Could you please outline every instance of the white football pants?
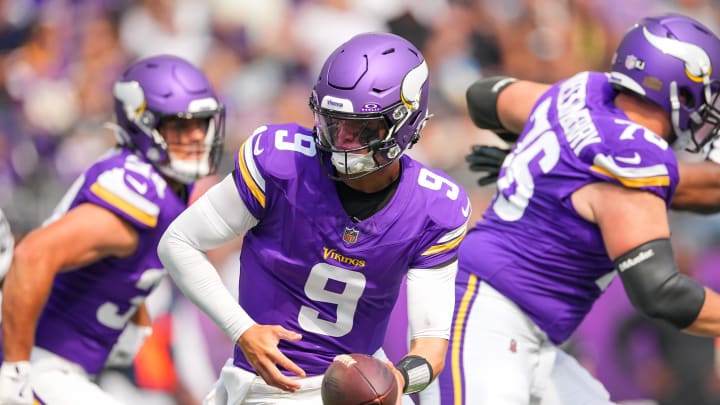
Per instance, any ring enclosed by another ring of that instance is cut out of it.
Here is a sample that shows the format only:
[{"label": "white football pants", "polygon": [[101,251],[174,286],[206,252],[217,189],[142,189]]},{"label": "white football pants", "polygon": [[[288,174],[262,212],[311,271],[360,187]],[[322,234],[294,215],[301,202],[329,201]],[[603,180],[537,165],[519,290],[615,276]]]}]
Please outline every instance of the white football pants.
[{"label": "white football pants", "polygon": [[35,347],[32,352],[31,359],[32,366],[31,379],[31,385],[34,393],[41,403],[47,405],[123,405],[122,403],[105,392],[91,380],[82,367],[78,365],[41,348]]},{"label": "white football pants", "polygon": [[[232,357],[230,358],[220,372],[220,377],[203,401],[203,405],[260,405],[264,404],[287,405],[315,405],[322,404],[321,391],[322,375],[303,378],[295,378],[302,384],[300,389],[292,393],[267,385],[260,376],[234,366]],[[414,405],[410,397],[404,394],[402,405]],[[382,349],[373,355],[382,359],[388,359]]]},{"label": "white football pants", "polygon": [[540,329],[512,302],[486,283],[481,282],[476,298],[467,311],[467,318],[463,328],[462,343],[459,354],[462,366],[453,360],[446,364],[441,391],[434,400],[428,401],[423,397],[422,405],[439,404],[442,396],[444,405],[604,405],[611,404],[607,390],[572,357],[554,345]]}]

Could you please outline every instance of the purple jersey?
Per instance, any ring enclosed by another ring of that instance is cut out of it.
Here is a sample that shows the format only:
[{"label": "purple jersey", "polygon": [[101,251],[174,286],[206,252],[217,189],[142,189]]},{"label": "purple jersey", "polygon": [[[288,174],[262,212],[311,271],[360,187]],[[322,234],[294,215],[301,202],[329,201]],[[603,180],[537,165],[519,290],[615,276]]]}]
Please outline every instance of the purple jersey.
[{"label": "purple jersey", "polygon": [[154,167],[126,149],[115,149],[92,166],[74,183],[58,206],[50,221],[62,216],[65,212],[81,204],[90,203],[105,208],[122,218],[135,228],[139,237],[138,247],[134,254],[125,258],[108,257],[72,271],[59,273],[55,278],[50,296],[38,322],[36,334],[36,345],[79,364],[90,374],[96,374],[101,370],[116,340],[132,315],[165,274],[156,250],[158,242],[168,225],[186,207],[186,202],[181,201]]},{"label": "purple jersey", "polygon": [[[300,342],[280,341],[280,350],[310,375],[322,374],[335,356],[342,353],[373,353],[381,347],[389,316],[398,295],[402,279],[410,268],[430,268],[450,262],[457,254],[457,247],[464,236],[470,205],[464,190],[446,175],[428,168],[406,156],[401,157],[402,174],[394,196],[380,211],[360,222],[353,222],[341,205],[334,183],[320,166],[311,131],[295,124],[261,127],[239,150],[234,174],[239,194],[260,223],[245,234],[240,261],[239,297],[241,306],[260,324],[278,324],[304,335]],[[234,364],[249,371],[253,369],[236,346]]]},{"label": "purple jersey", "polygon": [[605,74],[585,72],[555,85],[538,100],[522,135],[504,163],[497,183],[498,191],[484,217],[468,234],[459,253],[460,281],[474,276],[488,283],[519,305],[556,345],[566,340],[577,327],[613,276],[613,264],[607,254],[598,226],[581,218],[573,208],[571,197],[573,192],[588,184],[603,181],[656,194],[669,205],[678,181],[677,161],[673,152],[666,142],[656,134],[632,122],[614,103],[616,93]]}]

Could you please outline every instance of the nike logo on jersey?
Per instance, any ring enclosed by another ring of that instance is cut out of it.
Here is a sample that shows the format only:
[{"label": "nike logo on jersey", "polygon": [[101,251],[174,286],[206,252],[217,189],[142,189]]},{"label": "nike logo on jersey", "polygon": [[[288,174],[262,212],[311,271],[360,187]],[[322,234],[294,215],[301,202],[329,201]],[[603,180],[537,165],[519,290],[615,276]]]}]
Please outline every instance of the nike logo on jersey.
[{"label": "nike logo on jersey", "polygon": [[145,195],[148,189],[148,184],[146,183],[142,183],[134,178],[134,177],[126,175],[125,177],[127,182],[139,193],[142,195]]},{"label": "nike logo on jersey", "polygon": [[622,162],[628,164],[636,165],[640,163],[641,163],[641,157],[638,152],[635,152],[633,156],[631,157],[621,157],[615,156],[614,159],[620,162]]},{"label": "nike logo on jersey", "polygon": [[260,154],[264,151],[264,149],[259,147],[259,143],[262,136],[262,134],[258,134],[257,139],[254,145],[253,152],[254,155],[257,156]]},{"label": "nike logo on jersey", "polygon": [[461,209],[461,211],[464,217],[467,218],[469,215],[471,211],[471,203],[468,197],[468,201],[466,206]]}]

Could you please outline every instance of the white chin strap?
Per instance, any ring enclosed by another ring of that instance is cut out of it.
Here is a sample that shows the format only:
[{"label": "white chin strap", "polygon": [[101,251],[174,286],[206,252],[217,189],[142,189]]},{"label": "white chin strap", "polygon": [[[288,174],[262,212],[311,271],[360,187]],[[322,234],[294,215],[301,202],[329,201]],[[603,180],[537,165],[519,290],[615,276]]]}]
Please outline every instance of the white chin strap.
[{"label": "white chin strap", "polygon": [[372,170],[378,167],[375,162],[370,153],[366,154],[359,154],[343,152],[333,152],[331,158],[333,165],[340,173],[347,174],[356,174]]},{"label": "white chin strap", "polygon": [[690,129],[682,130],[679,126],[679,117],[681,104],[678,96],[677,81],[670,82],[670,100],[672,112],[671,114],[671,118],[674,134],[676,135],[676,139],[671,146],[674,151],[683,151],[691,146],[692,134]]}]

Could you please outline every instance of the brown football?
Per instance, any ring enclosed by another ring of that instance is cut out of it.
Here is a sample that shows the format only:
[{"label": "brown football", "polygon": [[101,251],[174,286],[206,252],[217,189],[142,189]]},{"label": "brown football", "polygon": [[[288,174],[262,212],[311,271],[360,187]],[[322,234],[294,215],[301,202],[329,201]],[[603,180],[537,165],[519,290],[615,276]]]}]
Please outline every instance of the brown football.
[{"label": "brown football", "polygon": [[322,380],[321,393],[323,405],[395,405],[398,392],[397,382],[392,370],[387,364],[380,360],[364,354],[343,354],[336,357],[326,371]]}]

